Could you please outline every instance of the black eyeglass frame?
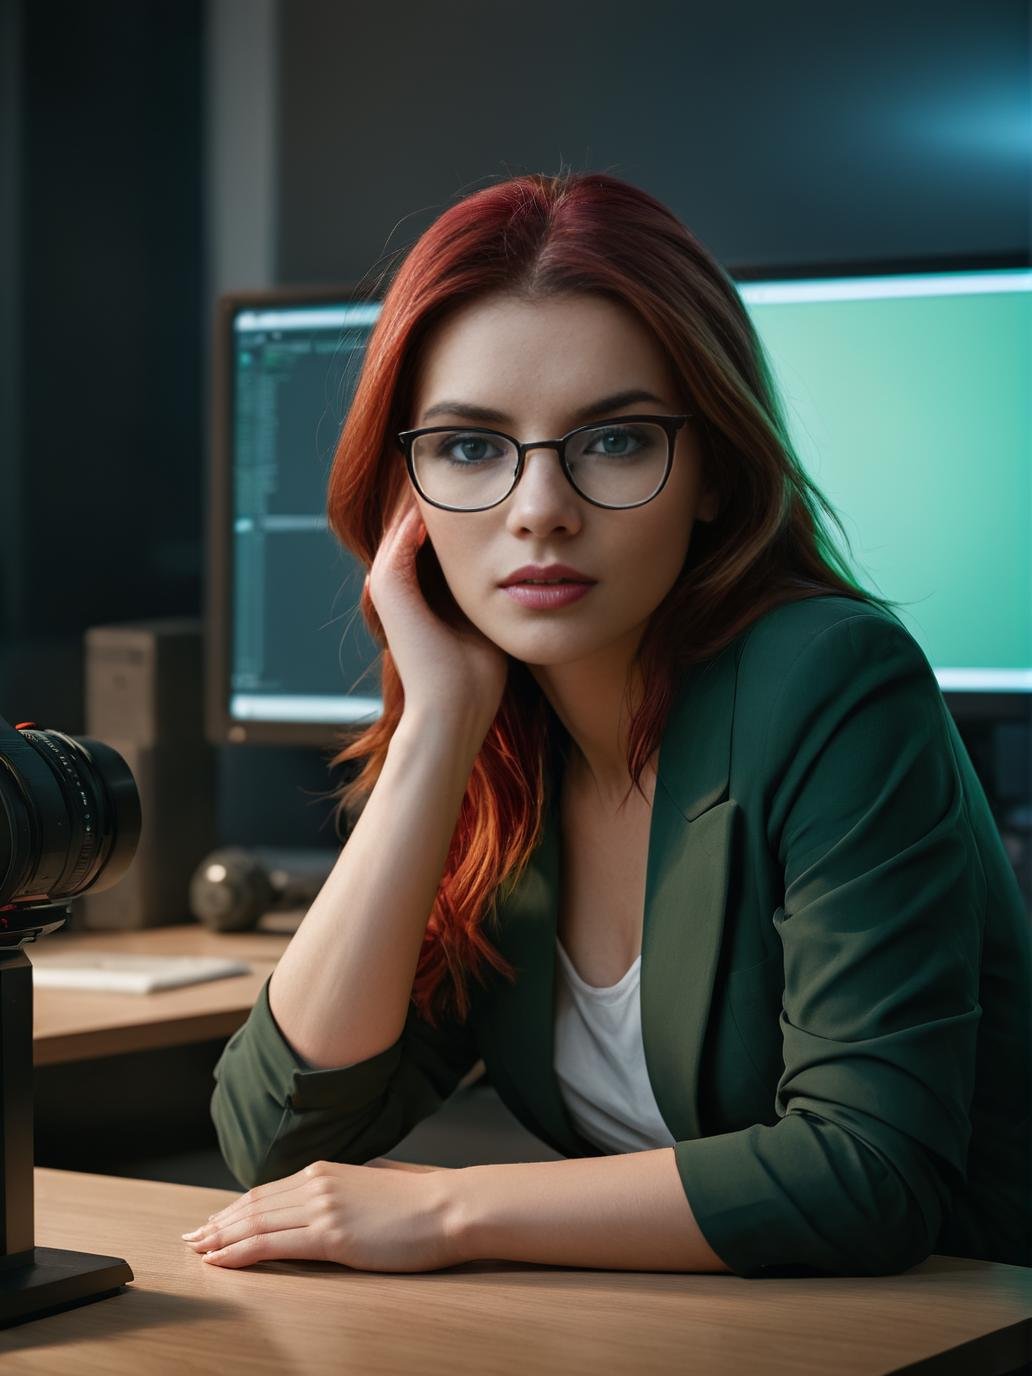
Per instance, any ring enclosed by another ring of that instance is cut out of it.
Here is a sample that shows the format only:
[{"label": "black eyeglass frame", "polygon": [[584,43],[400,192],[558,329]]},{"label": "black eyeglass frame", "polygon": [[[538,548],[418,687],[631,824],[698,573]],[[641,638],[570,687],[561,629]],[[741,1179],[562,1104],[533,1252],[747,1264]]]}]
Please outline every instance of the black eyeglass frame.
[{"label": "black eyeglass frame", "polygon": [[[642,506],[655,499],[666,485],[672,466],[677,432],[694,413],[690,412],[679,415],[627,415],[589,423],[576,428],[561,438],[522,443],[513,436],[488,427],[451,425],[419,428],[398,432],[396,436],[398,447],[404,456],[409,476],[414,486],[424,500],[439,509],[462,513],[489,510],[507,500],[517,486],[523,471],[526,453],[535,448],[550,448],[557,452],[563,473],[578,496],[591,504],[607,510],[626,510]],[[658,424],[664,429],[668,442],[667,464],[661,481],[653,493],[641,502],[617,506],[595,501],[580,490],[573,478],[566,460],[566,444],[574,436],[587,430],[602,429],[632,422],[650,422]],[[415,475],[412,449],[415,439],[425,434],[455,432],[463,436],[479,434],[493,435],[509,441],[518,451],[511,487],[498,501],[479,507],[455,507],[434,501],[424,493]]]}]

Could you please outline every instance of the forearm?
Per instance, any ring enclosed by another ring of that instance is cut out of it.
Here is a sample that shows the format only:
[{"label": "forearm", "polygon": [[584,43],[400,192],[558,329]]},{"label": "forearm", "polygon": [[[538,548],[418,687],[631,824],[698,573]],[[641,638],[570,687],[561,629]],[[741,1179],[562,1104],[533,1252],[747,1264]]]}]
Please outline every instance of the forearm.
[{"label": "forearm", "polygon": [[653,1150],[593,1158],[465,1167],[449,1174],[456,1248],[463,1260],[503,1259],[570,1267],[729,1273],[731,1269],[711,1249],[694,1220],[678,1171],[672,1147]]},{"label": "forearm", "polygon": [[366,1060],[390,1046],[402,1033],[420,950],[477,750],[474,734],[461,717],[442,714],[439,721],[403,719],[392,737],[383,770],[332,870],[273,971],[268,990],[269,1005],[280,1031],[296,1052],[315,1068],[344,1067]]},{"label": "forearm", "polygon": [[388,1168],[421,1173],[445,1170],[461,1169],[389,1159],[385,1157],[378,1157],[365,1162],[366,1166],[376,1168]]}]

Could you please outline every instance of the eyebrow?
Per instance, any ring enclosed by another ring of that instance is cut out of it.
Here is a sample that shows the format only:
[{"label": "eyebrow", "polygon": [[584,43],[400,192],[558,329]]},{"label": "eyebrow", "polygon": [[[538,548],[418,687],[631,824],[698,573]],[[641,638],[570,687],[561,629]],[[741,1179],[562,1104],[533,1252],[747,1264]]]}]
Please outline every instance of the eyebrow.
[{"label": "eyebrow", "polygon": [[[575,423],[585,422],[605,412],[615,411],[640,402],[654,402],[665,405],[661,398],[644,389],[626,389],[574,411],[571,418]],[[503,412],[474,403],[452,400],[446,400],[435,404],[424,411],[420,424],[425,424],[429,419],[441,415],[454,415],[489,422],[513,424],[513,419]]]}]

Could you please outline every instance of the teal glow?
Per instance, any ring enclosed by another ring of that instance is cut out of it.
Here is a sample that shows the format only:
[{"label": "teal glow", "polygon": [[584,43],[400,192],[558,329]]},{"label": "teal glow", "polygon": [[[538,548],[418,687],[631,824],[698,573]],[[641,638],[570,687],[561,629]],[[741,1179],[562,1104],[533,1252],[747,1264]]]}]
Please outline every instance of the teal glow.
[{"label": "teal glow", "polygon": [[898,611],[926,653],[944,688],[1032,690],[1032,272],[1004,270],[739,284],[739,291],[764,344],[785,402],[786,418],[800,461],[843,521],[853,547],[851,565],[863,587],[907,604]]}]

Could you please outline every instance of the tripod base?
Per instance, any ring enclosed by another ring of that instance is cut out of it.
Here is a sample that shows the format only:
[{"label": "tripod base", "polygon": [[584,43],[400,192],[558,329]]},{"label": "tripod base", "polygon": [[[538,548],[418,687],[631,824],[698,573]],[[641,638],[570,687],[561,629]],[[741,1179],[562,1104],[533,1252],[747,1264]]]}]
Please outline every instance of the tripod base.
[{"label": "tripod base", "polygon": [[12,1270],[0,1270],[0,1328],[4,1328],[118,1294],[122,1286],[135,1278],[127,1262],[116,1257],[36,1246],[34,1250],[34,1261]]}]

